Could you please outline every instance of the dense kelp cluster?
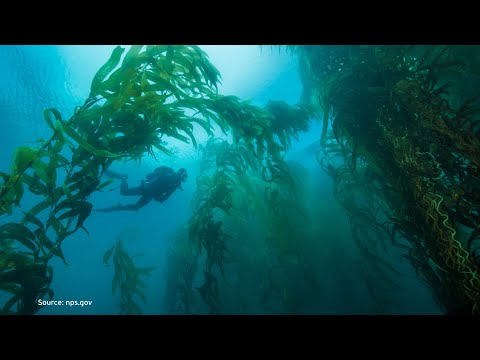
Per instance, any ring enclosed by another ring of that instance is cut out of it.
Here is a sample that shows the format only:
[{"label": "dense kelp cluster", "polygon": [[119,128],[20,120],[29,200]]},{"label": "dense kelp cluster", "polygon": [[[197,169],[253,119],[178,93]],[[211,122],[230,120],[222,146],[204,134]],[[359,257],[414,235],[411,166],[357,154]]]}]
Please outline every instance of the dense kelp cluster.
[{"label": "dense kelp cluster", "polygon": [[[169,305],[171,313],[208,313],[293,313],[302,311],[300,304],[295,304],[294,299],[298,293],[298,288],[316,286],[313,273],[304,260],[303,252],[308,251],[308,245],[297,239],[301,229],[306,234],[310,221],[302,210],[305,200],[302,193],[301,169],[294,168],[294,176],[290,168],[295,165],[283,162],[282,172],[277,173],[274,179],[265,178],[263,165],[241,144],[236,145],[223,140],[213,138],[200,148],[201,158],[201,170],[193,203],[194,211],[188,225],[189,234],[183,232],[173,239],[169,259],[165,302]],[[208,307],[203,308],[199,299]],[[318,236],[318,228],[314,234]]]},{"label": "dense kelp cluster", "polygon": [[51,297],[54,293],[48,288],[52,270],[46,266],[52,256],[64,257],[61,248],[63,240],[82,227],[93,206],[87,200],[90,195],[108,185],[100,180],[103,173],[115,159],[138,159],[145,153],[152,153],[153,146],[167,153],[167,149],[162,145],[162,137],[175,137],[185,141],[189,139],[180,132],[192,137],[193,122],[198,121],[208,132],[210,128],[207,122],[185,114],[186,108],[194,103],[198,92],[208,88],[212,95],[219,75],[202,52],[196,47],[149,46],[143,51],[144,46],[132,46],[121,62],[123,48],[117,47],[108,61],[97,73],[92,82],[90,95],[83,105],[76,108],[73,116],[65,121],[56,109],[45,110],[45,119],[53,133],[49,141],[42,141],[38,147],[20,147],[14,154],[11,174],[1,173],[0,214],[12,214],[14,208],[19,207],[25,190],[41,198],[38,204],[28,211],[20,222],[12,222],[1,228],[2,245],[0,259],[2,265],[1,288],[13,294],[3,311],[8,311],[16,302],[19,313],[35,313],[39,308],[25,305],[35,303],[35,299],[46,293]]},{"label": "dense kelp cluster", "polygon": [[[189,270],[201,258],[204,250],[203,284],[197,288],[211,314],[219,314],[221,306],[219,288],[219,278],[226,280],[224,265],[226,259],[232,259],[232,248],[227,244],[239,241],[224,231],[224,221],[234,218],[238,220],[247,214],[258,212],[259,198],[266,202],[268,214],[264,218],[269,227],[263,240],[273,242],[278,235],[282,240],[290,241],[296,237],[294,231],[284,232],[290,221],[285,215],[288,208],[298,208],[295,202],[286,204],[282,191],[294,192],[295,182],[283,157],[290,148],[292,138],[296,138],[300,132],[308,130],[309,110],[305,107],[292,107],[283,102],[269,102],[264,110],[246,103],[237,103],[235,110],[229,114],[236,120],[230,121],[233,137],[233,144],[227,141],[211,138],[205,146],[201,146],[201,167],[195,197],[193,201],[193,215],[189,223],[190,249],[195,249],[196,254],[187,261]],[[183,279],[176,288],[191,290],[192,276]],[[286,249],[277,249],[281,253]],[[177,257],[182,255],[172,254]]]},{"label": "dense kelp cluster", "polygon": [[[193,131],[197,125],[212,136],[215,124],[223,133],[232,133],[235,144],[241,141],[246,149],[254,155],[263,168],[264,177],[273,182],[283,171],[281,152],[288,148],[291,136],[306,128],[308,111],[302,107],[290,107],[282,103],[270,103],[266,111],[232,96],[218,95],[219,73],[208,60],[206,54],[196,46],[134,46],[125,54],[123,48],[117,46],[109,59],[97,72],[92,82],[90,95],[83,105],[76,107],[73,116],[67,120],[54,108],[46,110],[44,117],[53,134],[49,140],[41,140],[38,147],[21,147],[15,152],[11,173],[1,173],[0,215],[12,215],[19,208],[26,190],[38,197],[38,203],[23,214],[22,220],[8,223],[1,227],[0,237],[3,241],[0,254],[1,268],[0,287],[13,295],[3,309],[8,312],[16,304],[19,313],[34,313],[40,309],[33,305],[37,299],[46,294],[53,298],[53,292],[49,287],[53,273],[47,262],[55,255],[65,260],[61,248],[62,242],[80,228],[86,231],[84,223],[90,214],[93,205],[87,201],[92,192],[101,190],[111,182],[100,182],[104,171],[116,160],[140,160],[146,154],[154,156],[154,148],[169,155],[168,139],[177,139],[197,146]],[[213,222],[207,210],[196,230],[199,244],[209,246],[204,241],[205,233],[212,234],[220,229],[219,222]],[[213,199],[228,190],[228,177],[219,178]],[[297,113],[302,115],[296,123],[287,122]],[[217,255],[208,264],[221,264],[219,259]]]},{"label": "dense kelp cluster", "polygon": [[168,154],[164,138],[174,138],[195,144],[192,132],[194,123],[200,124],[207,132],[211,132],[211,125],[207,120],[185,115],[187,111],[201,112],[208,116],[203,96],[216,99],[216,90],[219,74],[198,47],[180,46],[132,46],[122,61],[123,48],[117,47],[106,64],[102,66],[93,79],[90,96],[83,105],[76,108],[73,116],[65,121],[56,109],[45,110],[45,119],[53,133],[49,141],[42,141],[38,147],[21,147],[15,152],[11,174],[1,173],[0,214],[11,214],[19,206],[26,190],[40,198],[38,204],[24,214],[23,221],[10,223],[1,228],[2,247],[0,253],[2,268],[1,282],[2,290],[12,293],[12,299],[6,305],[5,312],[17,302],[19,313],[35,313],[38,309],[21,305],[27,303],[35,303],[35,299],[46,293],[53,297],[52,291],[48,287],[51,271],[46,265],[52,256],[62,257],[61,242],[80,228],[90,213],[92,206],[87,200],[92,193],[101,189],[110,183],[101,183],[101,175],[115,159],[140,159],[145,153],[152,154],[154,147]]},{"label": "dense kelp cluster", "polygon": [[[213,138],[203,149],[201,176],[197,180],[197,196],[194,202],[194,213],[190,225],[190,238],[198,244],[199,253],[201,253],[200,241],[207,252],[204,274],[204,283],[199,289],[202,298],[209,307],[211,313],[219,313],[218,273],[225,279],[223,264],[228,249],[226,242],[231,236],[225,234],[222,228],[223,223],[215,212],[220,209],[224,214],[238,218],[242,215],[234,201],[234,192],[246,193],[242,187],[246,185],[245,175],[252,178],[261,176],[264,182],[262,189],[265,194],[265,200],[273,211],[281,211],[280,193],[277,187],[284,185],[290,188],[295,186],[284,157],[290,146],[292,138],[296,138],[300,132],[308,130],[309,108],[302,106],[293,107],[283,102],[270,102],[262,109],[244,103],[242,108],[238,106],[234,114],[238,122],[232,122],[233,144],[226,142],[217,142]],[[283,232],[281,236],[292,240],[296,234]],[[267,232],[267,239],[272,239],[271,232]],[[217,266],[217,275],[213,270],[213,265]],[[269,222],[277,220],[275,216]],[[250,211],[255,210],[250,205]],[[243,185],[239,180],[243,178]]]},{"label": "dense kelp cluster", "polygon": [[[302,78],[305,86],[304,101],[315,107],[317,114],[324,122],[322,137],[324,147],[330,155],[337,154],[341,160],[328,164],[322,159],[326,169],[336,180],[337,186],[357,178],[363,172],[362,188],[364,193],[374,194],[359,207],[349,200],[343,202],[354,219],[364,218],[363,222],[382,232],[387,231],[395,244],[407,246],[407,256],[418,273],[432,289],[438,304],[448,313],[478,314],[480,310],[479,243],[479,196],[475,190],[480,184],[478,169],[480,156],[479,131],[479,83],[480,48],[475,46],[304,46],[295,48],[300,58]],[[358,220],[351,223],[355,233],[358,228]],[[377,243],[366,247],[371,250]]]}]

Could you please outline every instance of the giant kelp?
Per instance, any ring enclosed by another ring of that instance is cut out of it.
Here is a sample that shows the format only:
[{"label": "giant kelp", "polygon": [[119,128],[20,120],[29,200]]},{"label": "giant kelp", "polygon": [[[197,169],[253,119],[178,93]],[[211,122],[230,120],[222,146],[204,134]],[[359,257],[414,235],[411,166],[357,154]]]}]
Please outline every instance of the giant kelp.
[{"label": "giant kelp", "polygon": [[[341,173],[330,167],[332,175],[347,178],[356,176],[358,162],[365,163],[369,183],[373,178],[378,197],[387,203],[386,221],[382,222],[394,241],[408,242],[408,256],[418,273],[432,289],[437,302],[448,313],[480,313],[480,298],[479,257],[479,197],[473,189],[479,186],[478,167],[480,158],[478,97],[480,48],[473,46],[307,46],[295,48],[300,56],[303,81],[305,85],[304,100],[315,107],[324,122],[322,136],[325,145],[330,126],[335,145],[335,151],[340,151],[349,170]],[[375,219],[370,217],[369,223],[375,223]],[[350,209],[355,214],[359,209]]]},{"label": "giant kelp", "polygon": [[[245,182],[238,181],[246,174],[251,177],[261,176],[265,184],[266,200],[271,207],[278,209],[278,192],[275,188],[282,185],[293,187],[294,183],[284,157],[290,147],[292,138],[296,138],[300,132],[308,130],[309,109],[304,106],[293,107],[283,102],[270,101],[263,110],[244,102],[242,107],[237,107],[235,112],[230,113],[236,120],[231,121],[233,134],[233,145],[226,142],[217,142],[213,139],[203,148],[202,174],[197,181],[197,198],[195,202],[195,214],[191,220],[190,237],[199,244],[201,240],[207,252],[206,267],[204,272],[205,282],[199,289],[203,299],[209,306],[211,313],[218,313],[219,303],[218,281],[212,269],[213,265],[217,266],[220,273],[225,278],[223,265],[227,250],[226,240],[230,238],[222,229],[223,221],[218,219],[217,211],[221,210],[224,215],[239,216],[238,206],[234,206],[234,192],[246,193],[241,189]],[[283,233],[284,237],[293,237],[291,233]]]},{"label": "giant kelp", "polygon": [[211,314],[220,313],[218,282],[219,275],[225,279],[224,263],[228,254],[228,244],[229,237],[224,231],[222,218],[226,215],[231,215],[235,211],[233,207],[233,193],[237,187],[237,177],[246,172],[251,164],[251,156],[245,146],[230,144],[225,141],[218,141],[212,137],[206,145],[200,148],[202,153],[201,174],[197,180],[197,191],[193,202],[194,206],[194,213],[189,224],[189,236],[199,256],[204,250],[206,254],[204,269],[204,282],[198,289],[202,298],[207,305]]},{"label": "giant kelp", "polygon": [[197,304],[194,284],[199,264],[199,255],[188,237],[188,231],[183,227],[173,238],[166,257],[166,270],[165,293],[164,301],[168,314],[191,314],[196,312]]},{"label": "giant kelp", "polygon": [[[203,274],[204,282],[198,289],[211,314],[220,313],[220,300],[218,279],[220,275],[225,280],[224,261],[229,256],[227,242],[232,237],[224,232],[224,216],[243,216],[234,202],[235,193],[247,193],[241,189],[247,184],[238,181],[246,176],[261,178],[266,192],[266,199],[272,207],[279,208],[277,186],[293,186],[293,181],[283,157],[291,146],[291,139],[297,137],[300,132],[308,130],[309,110],[305,106],[290,106],[283,102],[270,102],[262,109],[232,97],[223,97],[215,106],[218,114],[222,114],[229,125],[233,136],[233,143],[212,138],[206,145],[200,147],[202,157],[200,175],[197,181],[197,189],[194,201],[194,213],[189,224],[189,236],[199,257],[204,249],[206,254]],[[291,232],[282,235],[293,237]],[[188,288],[192,286],[178,285]]]},{"label": "giant kelp", "polygon": [[[61,242],[81,227],[90,213],[92,206],[87,200],[90,194],[109,184],[100,182],[101,175],[114,159],[139,159],[145,153],[152,154],[154,146],[163,152],[169,153],[163,142],[164,138],[171,137],[196,144],[192,132],[194,122],[199,124],[210,133],[211,125],[204,119],[186,115],[187,109],[208,116],[205,97],[215,98],[219,74],[198,47],[184,46],[146,46],[132,46],[121,62],[124,48],[116,47],[106,64],[101,67],[92,81],[90,96],[83,105],[76,108],[73,116],[65,121],[56,109],[45,110],[45,120],[53,132],[52,137],[37,148],[21,147],[15,152],[11,174],[1,173],[0,214],[12,214],[13,209],[20,205],[25,189],[43,199],[27,212],[20,223],[9,223],[1,228],[2,248],[0,253],[2,266],[2,289],[12,292],[13,298],[6,305],[6,312],[18,301],[20,313],[33,313],[38,309],[30,307],[26,308],[20,304],[33,303],[36,298],[46,291],[52,296],[52,292],[48,288],[51,270],[45,265],[52,256],[62,256]],[[36,217],[46,209],[48,213],[45,222]],[[28,286],[29,291],[25,291],[25,277],[33,274]],[[44,281],[34,281],[42,273]],[[17,250],[16,244],[23,247],[21,251]],[[36,285],[33,291],[31,282]],[[43,266],[42,271],[35,270]]]},{"label": "giant kelp", "polygon": [[[248,152],[254,155],[263,168],[264,178],[270,182],[283,178],[282,152],[290,145],[290,137],[307,128],[309,111],[304,106],[292,107],[280,102],[271,103],[264,109],[254,106],[235,97],[218,94],[220,75],[200,48],[192,46],[133,45],[125,55],[122,47],[116,47],[108,60],[98,71],[92,81],[90,94],[82,106],[77,106],[69,119],[64,119],[58,110],[53,108],[45,110],[44,117],[53,134],[49,140],[41,140],[39,147],[19,147],[14,155],[11,173],[0,173],[0,215],[12,215],[20,206],[26,189],[40,200],[30,210],[25,212],[21,221],[8,223],[0,228],[1,247],[0,252],[1,271],[0,282],[2,289],[11,293],[12,297],[3,309],[8,312],[16,303],[19,313],[35,313],[39,308],[32,305],[38,297],[48,294],[51,298],[54,292],[48,287],[53,274],[47,262],[55,255],[66,261],[61,250],[61,243],[80,228],[87,231],[84,226],[93,206],[87,201],[91,194],[108,186],[110,182],[100,182],[104,171],[117,159],[140,161],[145,154],[154,155],[154,149],[169,155],[168,139],[176,139],[197,146],[193,131],[197,125],[211,135],[215,124],[225,133],[231,132],[237,145],[240,141]],[[217,172],[210,200],[205,200],[198,226],[193,226],[192,237],[198,239],[198,244],[213,248],[218,246],[204,239],[222,238],[221,224],[210,216],[209,208],[219,205],[228,210],[228,194],[231,184],[229,178]],[[222,255],[218,250],[208,263],[220,266]]]},{"label": "giant kelp", "polygon": [[[258,295],[257,301],[259,306],[268,298],[276,297],[283,301],[286,285],[280,284],[278,289],[273,285],[271,273],[280,274],[289,281],[289,275],[282,272],[291,272],[294,268],[303,269],[304,265],[296,251],[301,245],[296,241],[298,226],[304,226],[306,221],[299,209],[301,207],[295,184],[298,184],[298,179],[290,174],[289,166],[283,162],[282,171],[274,179],[264,178],[263,166],[242,142],[235,144],[213,138],[200,147],[201,157],[201,169],[193,202],[194,211],[189,223],[189,240],[184,235],[174,238],[169,258],[166,299],[174,313],[204,312],[195,299],[199,295],[207,307],[209,313],[215,314],[227,311],[239,311],[237,306],[228,302],[228,297],[236,299],[244,295],[233,291],[231,282],[245,281],[243,274],[246,268],[252,273],[253,266],[257,275],[257,288],[265,287],[263,293]],[[273,309],[274,312],[294,312],[299,310],[291,307],[285,310]],[[204,270],[200,273],[196,272],[199,266]],[[271,290],[277,290],[280,294],[273,294]],[[191,290],[198,289],[197,295]],[[260,252],[267,256],[257,256]],[[192,286],[196,282],[200,286]],[[289,294],[294,292],[289,288]],[[296,214],[296,219],[292,218]]]},{"label": "giant kelp", "polygon": [[[145,153],[152,153],[153,146],[168,154],[168,150],[162,143],[162,137],[173,137],[185,141],[189,141],[185,134],[194,142],[192,131],[194,121],[199,123],[209,132],[210,126],[206,121],[185,115],[186,108],[196,101],[198,92],[214,93],[218,79],[218,73],[198,47],[146,46],[132,46],[128,53],[121,59],[124,48],[116,47],[109,60],[99,69],[92,82],[90,95],[83,105],[76,108],[73,116],[65,121],[56,109],[45,110],[45,121],[54,133],[48,141],[42,141],[39,147],[20,147],[15,151],[11,174],[1,173],[0,214],[12,214],[14,208],[20,205],[25,189],[42,198],[40,202],[27,212],[20,223],[12,223],[1,228],[2,248],[0,255],[2,263],[2,288],[13,293],[13,298],[7,303],[6,312],[17,300],[19,304],[30,303],[46,291],[53,296],[47,285],[51,275],[43,276],[44,282],[36,281],[36,290],[26,292],[17,288],[32,273],[32,279],[38,278],[37,267],[45,265],[52,256],[64,257],[60,247],[63,240],[83,226],[93,206],[87,201],[92,192],[100,190],[109,183],[100,181],[103,172],[116,159],[139,159]],[[37,309],[20,307],[20,313],[34,313]],[[22,277],[15,274],[18,268],[24,269]],[[50,274],[52,269],[44,268],[42,274]],[[16,246],[19,241],[25,247],[20,251]],[[46,210],[44,222],[38,218]],[[30,299],[24,298],[28,292]]]},{"label": "giant kelp", "polygon": [[119,238],[114,245],[105,252],[103,257],[103,261],[106,266],[110,266],[110,259],[114,266],[114,275],[112,281],[112,294],[115,296],[118,288],[120,291],[120,310],[119,314],[132,315],[138,315],[143,313],[138,302],[139,298],[143,303],[147,303],[146,296],[146,285],[141,278],[148,276],[157,267],[140,267],[135,265],[134,260],[134,256],[129,255],[124,246],[121,238]]}]

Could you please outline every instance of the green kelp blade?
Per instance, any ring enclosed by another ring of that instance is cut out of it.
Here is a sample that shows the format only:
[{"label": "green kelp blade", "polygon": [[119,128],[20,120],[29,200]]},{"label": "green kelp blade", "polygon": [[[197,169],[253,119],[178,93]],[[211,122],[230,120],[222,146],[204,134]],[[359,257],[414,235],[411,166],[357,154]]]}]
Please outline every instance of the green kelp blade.
[{"label": "green kelp blade", "polygon": [[36,247],[35,242],[36,242],[36,238],[33,232],[25,226],[20,224],[14,223],[8,223],[0,227],[0,240],[16,240],[26,247],[33,251],[36,251]]},{"label": "green kelp blade", "polygon": [[111,256],[112,255],[115,248],[115,245],[106,251],[103,257],[103,263],[106,265],[104,266],[108,266],[108,262]]},{"label": "green kelp blade", "polygon": [[11,307],[16,303],[21,300],[21,295],[17,294],[14,295],[14,296],[10,298],[4,306],[2,311],[6,313],[8,313],[9,312]]},{"label": "green kelp blade", "polygon": [[115,294],[119,284],[120,284],[122,272],[121,274],[121,267],[119,263],[117,255],[116,257],[115,255],[113,259],[115,266],[115,271],[114,278],[112,282],[112,294]]},{"label": "green kelp blade", "polygon": [[23,222],[29,222],[39,227],[40,228],[44,228],[44,225],[38,218],[31,214],[26,212],[22,211],[24,215],[24,221],[23,219],[22,224],[23,226]]},{"label": "green kelp blade", "polygon": [[123,61],[121,66],[123,67],[127,67],[130,66],[134,59],[137,58],[144,45],[132,45],[128,52],[126,54]]},{"label": "green kelp blade", "polygon": [[48,237],[44,229],[42,228],[38,228],[38,229],[34,231],[41,244],[47,248],[47,250],[51,251],[53,255],[57,256],[57,257],[61,258],[64,263],[64,264],[68,266],[68,263],[67,263],[62,250],[59,243],[58,244],[54,244]]},{"label": "green kelp blade", "polygon": [[109,179],[103,182],[98,185],[97,190],[100,190],[110,185],[116,181],[113,179]]},{"label": "green kelp blade", "polygon": [[109,59],[98,71],[95,75],[92,81],[91,88],[90,97],[96,95],[101,84],[105,79],[116,67],[119,63],[122,55],[125,49],[118,45],[113,51]]},{"label": "green kelp blade", "polygon": [[57,109],[53,108],[49,108],[49,109],[44,110],[44,118],[47,124],[51,129],[55,131],[57,130],[51,118],[51,115],[52,113],[55,118],[55,120],[62,122],[62,118],[61,114]]},{"label": "green kelp blade", "polygon": [[63,129],[67,135],[77,142],[81,147],[90,153],[96,156],[101,157],[112,158],[116,158],[121,157],[121,155],[115,154],[105,150],[98,149],[90,144],[85,140],[72,128],[68,125],[64,123],[63,125]]},{"label": "green kelp blade", "polygon": [[37,157],[38,149],[22,146],[15,150],[14,154],[13,169],[14,173],[19,174],[23,173],[29,166],[31,166]]}]

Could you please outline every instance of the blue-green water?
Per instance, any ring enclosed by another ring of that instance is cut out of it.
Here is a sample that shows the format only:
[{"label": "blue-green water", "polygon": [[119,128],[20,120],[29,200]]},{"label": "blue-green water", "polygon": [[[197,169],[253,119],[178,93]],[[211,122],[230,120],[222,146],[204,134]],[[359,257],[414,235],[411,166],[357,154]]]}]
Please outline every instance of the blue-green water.
[{"label": "blue-green water", "polygon": [[[45,306],[37,314],[118,314],[119,296],[112,294],[113,269],[102,264],[103,255],[121,235],[129,254],[144,254],[134,259],[141,266],[158,266],[146,280],[147,302],[141,306],[143,314],[165,314],[169,312],[165,302],[166,278],[169,272],[167,256],[174,237],[186,224],[192,215],[192,202],[196,187],[200,156],[190,144],[174,144],[174,155],[170,157],[159,154],[156,159],[146,155],[141,162],[113,163],[112,169],[129,175],[129,184],[137,184],[158,165],[167,165],[177,169],[184,166],[189,173],[189,180],[183,185],[184,191],[176,191],[165,203],[152,202],[136,212],[100,213],[93,212],[84,223],[90,234],[80,231],[67,238],[62,246],[68,266],[56,257],[49,263],[55,268],[51,287],[55,294],[54,300],[92,301],[91,306]],[[74,107],[82,104],[89,94],[91,80],[100,66],[107,60],[114,46],[0,46],[0,77],[2,84],[0,91],[0,171],[10,171],[13,150],[20,146],[50,135],[50,130],[43,120],[43,110],[51,107],[58,108],[66,119],[72,115]],[[318,235],[315,243],[305,244],[314,285],[289,286],[303,299],[301,306],[296,308],[295,313],[331,314],[370,314],[378,312],[362,278],[362,258],[352,239],[346,215],[332,195],[332,181],[320,168],[315,158],[321,126],[316,122],[296,141],[286,159],[299,163],[304,169],[304,185],[312,215],[310,228],[315,228]],[[250,46],[202,46],[222,75],[223,84],[219,91],[246,99],[259,106],[263,106],[270,100],[281,100],[291,105],[299,103],[302,87],[294,55],[266,47]],[[388,294],[390,302],[384,313],[403,314],[436,314],[441,312],[433,302],[431,294],[415,276],[408,262],[402,259],[400,251],[392,247],[388,259],[405,275],[396,279],[398,286]],[[224,297],[230,300],[223,313],[272,313],[260,306],[235,307],[235,298],[250,303],[257,295],[253,289],[261,285],[253,274],[251,284],[244,289],[225,287]],[[118,188],[111,191],[93,193],[90,200],[95,208],[136,201],[121,197]],[[230,268],[232,279],[236,270],[246,277],[245,267]],[[19,220],[3,214],[0,224]],[[205,133],[200,131],[196,136],[201,144],[207,140]],[[33,204],[26,194],[21,204],[22,208]],[[0,306],[4,304],[7,298],[5,293],[0,293]],[[302,241],[302,233],[298,233],[298,242]]]}]

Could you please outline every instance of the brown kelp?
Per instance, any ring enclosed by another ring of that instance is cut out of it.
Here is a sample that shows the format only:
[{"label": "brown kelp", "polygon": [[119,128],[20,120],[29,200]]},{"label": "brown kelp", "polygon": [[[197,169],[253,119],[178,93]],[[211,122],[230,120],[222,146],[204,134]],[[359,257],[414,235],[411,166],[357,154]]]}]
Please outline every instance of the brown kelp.
[{"label": "brown kelp", "polygon": [[134,264],[134,256],[130,256],[124,247],[120,237],[114,245],[106,251],[103,257],[103,262],[106,266],[110,266],[110,259],[114,266],[114,274],[112,282],[112,294],[115,295],[118,288],[120,290],[120,310],[119,314],[132,315],[138,315],[143,313],[137,299],[138,297],[144,303],[146,303],[146,286],[141,277],[149,276],[152,271],[157,267],[139,267]]},{"label": "brown kelp", "polygon": [[[334,175],[346,178],[356,176],[358,163],[363,163],[369,179],[374,179],[375,191],[387,207],[382,223],[396,243],[408,244],[408,257],[419,275],[432,289],[437,303],[448,313],[480,314],[479,239],[479,198],[476,189],[480,185],[478,171],[480,157],[478,88],[479,82],[480,48],[476,46],[302,46],[295,48],[300,58],[303,81],[305,85],[304,101],[315,107],[324,124],[322,138],[325,142],[330,133],[338,149],[342,152],[344,164],[348,164],[348,171],[338,172],[333,166],[327,169]],[[368,223],[375,222],[372,216]]]}]

